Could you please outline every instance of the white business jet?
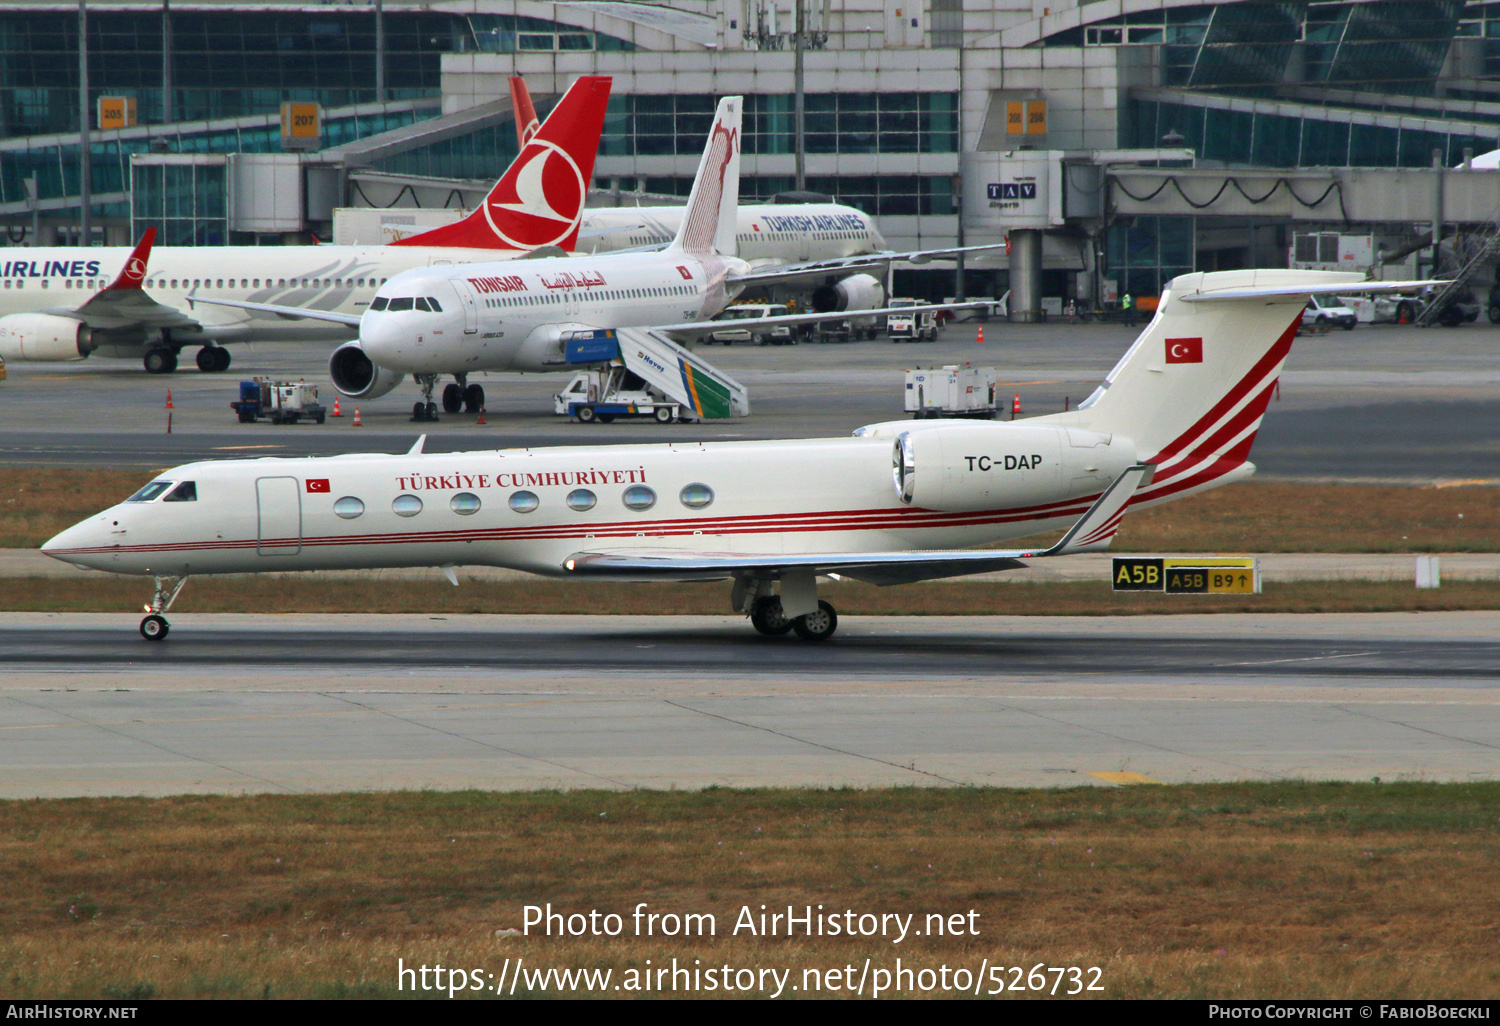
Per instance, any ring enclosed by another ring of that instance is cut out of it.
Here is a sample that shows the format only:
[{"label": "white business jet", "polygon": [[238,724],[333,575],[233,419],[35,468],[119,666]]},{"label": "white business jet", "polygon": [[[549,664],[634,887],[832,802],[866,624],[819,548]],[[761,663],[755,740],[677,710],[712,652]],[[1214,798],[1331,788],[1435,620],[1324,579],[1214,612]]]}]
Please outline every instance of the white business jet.
[{"label": "white business jet", "polygon": [[[200,462],[172,468],[125,501],[51,538],[42,551],[78,566],[155,577],[155,595],[139,628],[148,640],[167,636],[166,612],[190,574],[440,566],[455,584],[459,564],[507,567],[549,576],[638,581],[732,580],[731,602],[761,633],[824,641],[837,629],[836,611],[818,596],[818,576],[836,576],[885,585],[1021,567],[1026,560],[1105,549],[1127,511],[1192,495],[1251,475],[1250,448],[1311,295],[1410,289],[1427,283],[1363,283],[1357,273],[1258,270],[1187,274],[1171,281],[1151,322],[1087,401],[1075,411],[1008,423],[892,422],[863,426],[849,438],[659,445],[568,447],[423,454],[421,439],[409,453]],[[1049,548],[1005,551],[974,548],[1053,529],[1066,532]]]},{"label": "white business jet", "polygon": [[[431,396],[441,375],[459,378],[481,371],[572,371],[567,344],[584,337],[626,329],[611,344],[657,349],[664,370],[722,378],[705,364],[693,360],[668,337],[706,334],[723,327],[709,323],[747,284],[806,276],[822,278],[827,268],[787,268],[758,272],[736,254],[742,99],[730,96],[720,103],[677,234],[665,250],[417,268],[390,278],[360,316],[227,299],[203,299],[205,303],[325,320],[359,327],[359,340],[340,347],[330,357],[330,374],[339,392],[358,399],[384,396],[410,373],[424,392],[413,408],[413,420],[437,420],[437,407]],[[815,313],[736,321],[736,327],[808,323],[836,316]],[[528,145],[545,143],[554,114]],[[452,385],[444,391],[444,408],[454,413]],[[908,310],[953,309],[939,306],[919,306]],[[694,403],[698,416],[715,415]],[[892,311],[877,307],[868,313],[882,315]],[[730,391],[740,387],[723,378]]]},{"label": "white business jet", "polygon": [[[346,322],[291,320],[255,308],[255,302],[289,304],[358,317],[389,277],[415,266],[513,258],[546,246],[562,252],[575,246],[612,83],[608,77],[586,76],[577,80],[550,115],[548,144],[524,148],[478,209],[465,220],[384,246],[158,246],[152,254],[149,271],[130,304],[99,304],[95,298],[125,270],[135,251],[128,247],[78,247],[10,249],[0,261],[0,358],[9,361],[73,361],[92,356],[140,359],[149,373],[175,371],[182,348],[199,345],[196,364],[204,372],[224,372],[232,360],[226,344],[259,341],[346,341],[353,333]],[[217,297],[249,301],[241,307],[211,306],[194,301]],[[474,411],[483,403],[482,395],[470,392]]]}]

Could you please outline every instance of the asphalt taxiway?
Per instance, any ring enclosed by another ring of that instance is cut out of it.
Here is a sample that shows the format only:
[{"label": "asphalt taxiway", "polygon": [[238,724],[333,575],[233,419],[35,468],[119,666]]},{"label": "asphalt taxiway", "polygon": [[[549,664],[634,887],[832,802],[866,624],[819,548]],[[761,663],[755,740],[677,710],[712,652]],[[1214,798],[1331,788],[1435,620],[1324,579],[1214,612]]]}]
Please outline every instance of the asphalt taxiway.
[{"label": "asphalt taxiway", "polygon": [[756,636],[739,617],[274,616],[182,615],[165,643],[149,644],[135,636],[133,618],[111,615],[6,614],[0,638],[0,796],[458,788],[949,785],[1051,786],[1128,780],[1185,781],[1294,778],[1471,780],[1500,778],[1500,612],[1307,616],[1245,615],[1112,618],[845,618],[836,641],[822,646]]}]

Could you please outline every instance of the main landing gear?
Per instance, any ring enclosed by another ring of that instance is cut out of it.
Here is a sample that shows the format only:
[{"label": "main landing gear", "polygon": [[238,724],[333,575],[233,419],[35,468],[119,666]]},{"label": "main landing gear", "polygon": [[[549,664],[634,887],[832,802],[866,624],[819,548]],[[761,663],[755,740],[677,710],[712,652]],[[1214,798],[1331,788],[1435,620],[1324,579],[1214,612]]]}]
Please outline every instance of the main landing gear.
[{"label": "main landing gear", "polygon": [[143,356],[143,365],[146,372],[153,374],[169,374],[174,372],[178,365],[178,356],[176,351],[170,348],[154,348],[148,350]]},{"label": "main landing gear", "polygon": [[782,606],[782,597],[770,593],[771,581],[736,583],[735,591],[736,607],[749,615],[753,627],[763,635],[774,637],[793,632],[804,641],[821,642],[830,639],[837,629],[838,618],[834,607],[825,600],[817,600],[816,610],[797,616],[787,616]]},{"label": "main landing gear", "polygon": [[467,384],[464,375],[457,375],[458,380],[445,386],[442,396],[442,405],[444,412],[451,414],[462,412],[469,413],[478,413],[484,405],[485,397],[483,388],[476,384]]},{"label": "main landing gear", "polygon": [[140,623],[139,629],[143,638],[149,641],[162,641],[169,633],[170,625],[163,614],[168,611],[189,577],[158,576],[154,578],[155,590],[152,603],[146,607],[147,614]]},{"label": "main landing gear", "polygon": [[213,345],[201,347],[196,356],[196,362],[200,372],[211,373],[223,372],[229,368],[232,360],[230,352],[221,346]]}]

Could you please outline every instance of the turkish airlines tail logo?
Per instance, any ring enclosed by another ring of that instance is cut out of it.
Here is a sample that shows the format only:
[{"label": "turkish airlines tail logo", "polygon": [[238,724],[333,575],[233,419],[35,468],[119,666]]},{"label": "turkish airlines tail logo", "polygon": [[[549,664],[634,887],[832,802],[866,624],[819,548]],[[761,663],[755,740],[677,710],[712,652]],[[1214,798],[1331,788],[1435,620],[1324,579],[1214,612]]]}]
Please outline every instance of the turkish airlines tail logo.
[{"label": "turkish airlines tail logo", "polygon": [[523,78],[519,76],[512,76],[509,81],[519,148],[523,149],[533,139],[540,129],[539,121]]},{"label": "turkish airlines tail logo", "polygon": [[390,245],[475,248],[528,251],[549,245],[571,250],[575,245],[599,144],[611,85],[608,76],[583,76],[577,80],[533,137],[522,146],[520,153],[484,201],[481,208],[459,222],[392,242]]},{"label": "turkish airlines tail logo", "polygon": [[132,289],[140,289],[146,277],[149,256],[156,234],[156,227],[146,229],[140,241],[127,259],[121,271],[109,288],[113,290]]}]

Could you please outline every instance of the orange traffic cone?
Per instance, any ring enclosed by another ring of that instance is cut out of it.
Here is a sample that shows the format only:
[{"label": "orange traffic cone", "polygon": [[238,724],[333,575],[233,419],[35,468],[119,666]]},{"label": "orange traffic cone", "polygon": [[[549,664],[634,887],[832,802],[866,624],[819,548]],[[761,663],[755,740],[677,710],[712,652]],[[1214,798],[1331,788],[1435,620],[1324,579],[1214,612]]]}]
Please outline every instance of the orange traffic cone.
[{"label": "orange traffic cone", "polygon": [[482,405],[476,423],[477,426],[481,426],[486,424],[485,415],[485,409]]},{"label": "orange traffic cone", "polygon": [[351,426],[356,427],[362,426],[362,422],[360,413],[360,409],[356,406],[354,417]]},{"label": "orange traffic cone", "polygon": [[1022,413],[1021,403],[1018,392],[1014,396],[1011,413],[1011,419],[1013,420]]},{"label": "orange traffic cone", "polygon": [[168,388],[166,403],[164,409],[174,409],[174,405],[172,399],[171,390]]},{"label": "orange traffic cone", "polygon": [[981,324],[978,329],[978,332],[976,341],[979,345],[984,343],[984,338],[983,325]]},{"label": "orange traffic cone", "polygon": [[1398,305],[1398,313],[1397,324],[1407,324],[1407,308],[1406,304],[1402,303]]},{"label": "orange traffic cone", "polygon": [[342,417],[341,411],[339,397],[336,396],[332,411],[332,417]]}]

